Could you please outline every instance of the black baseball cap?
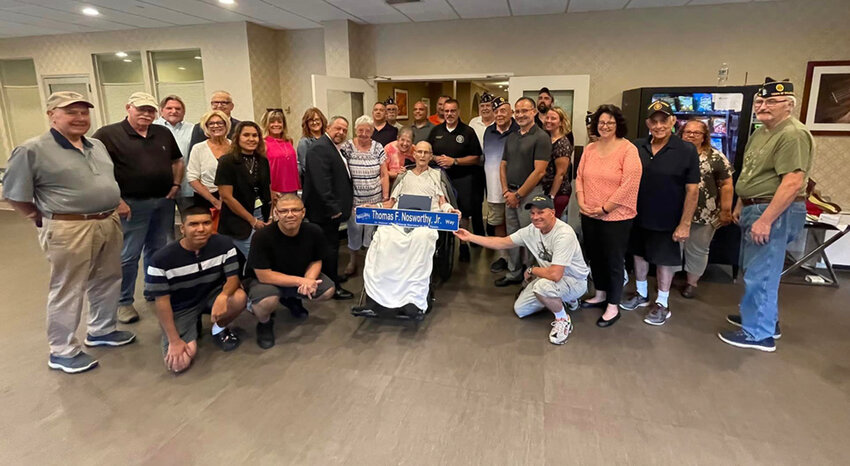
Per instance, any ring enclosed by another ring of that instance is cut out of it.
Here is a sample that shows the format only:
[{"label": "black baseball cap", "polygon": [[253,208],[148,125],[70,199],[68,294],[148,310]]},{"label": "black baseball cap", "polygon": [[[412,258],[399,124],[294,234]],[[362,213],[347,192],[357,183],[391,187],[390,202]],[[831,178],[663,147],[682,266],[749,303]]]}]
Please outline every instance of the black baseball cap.
[{"label": "black baseball cap", "polygon": [[548,196],[542,195],[535,195],[530,201],[525,204],[525,209],[529,211],[532,207],[536,207],[540,209],[544,209],[548,208],[550,209],[554,209],[554,203],[552,199]]},{"label": "black baseball cap", "polygon": [[538,95],[543,94],[543,93],[547,94],[551,97],[553,98],[553,97],[548,87],[543,87],[539,90]]},{"label": "black baseball cap", "polygon": [[649,113],[647,117],[651,117],[656,113],[660,112],[665,114],[669,116],[673,116],[673,110],[671,106],[668,102],[661,100],[657,100],[652,102],[648,108]]}]

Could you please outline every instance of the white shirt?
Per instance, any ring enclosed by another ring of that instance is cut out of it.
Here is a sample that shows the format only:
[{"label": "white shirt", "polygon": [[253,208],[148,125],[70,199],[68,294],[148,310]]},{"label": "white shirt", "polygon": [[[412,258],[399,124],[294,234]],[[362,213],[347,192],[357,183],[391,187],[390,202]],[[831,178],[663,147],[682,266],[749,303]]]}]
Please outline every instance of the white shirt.
[{"label": "white shirt", "polygon": [[[393,189],[391,197],[397,200],[402,194],[426,196],[430,197],[431,201],[431,211],[437,211],[444,210],[439,202],[440,196],[447,197],[444,191],[440,173],[438,170],[429,167],[418,176],[412,169],[399,176],[400,180]],[[451,209],[451,204],[445,203],[445,210]]]},{"label": "white shirt", "polygon": [[565,266],[564,275],[581,280],[586,279],[589,270],[585,262],[574,229],[557,218],[553,229],[544,234],[532,224],[530,224],[510,235],[511,240],[518,246],[525,246],[533,255],[541,267],[549,267],[551,264]]},{"label": "white shirt", "polygon": [[206,140],[195,144],[190,152],[189,163],[187,167],[187,174],[186,178],[187,182],[199,180],[210,192],[217,192],[218,189],[215,183],[215,178],[218,165],[218,161],[212,151]]},{"label": "white shirt", "polygon": [[[183,157],[185,166],[188,166],[188,162],[190,155],[190,149],[191,138],[195,124],[181,121],[174,125],[160,117],[154,120],[153,124],[157,124],[168,128],[171,132],[175,139]],[[184,175],[181,187],[181,196],[188,197],[193,195],[193,189],[188,185],[188,181]]]},{"label": "white shirt", "polygon": [[[490,125],[485,124],[480,116],[472,118],[468,124],[475,132],[478,137],[480,145],[483,149],[484,141],[484,136],[486,128]],[[495,121],[490,123],[491,125],[495,123]]]}]

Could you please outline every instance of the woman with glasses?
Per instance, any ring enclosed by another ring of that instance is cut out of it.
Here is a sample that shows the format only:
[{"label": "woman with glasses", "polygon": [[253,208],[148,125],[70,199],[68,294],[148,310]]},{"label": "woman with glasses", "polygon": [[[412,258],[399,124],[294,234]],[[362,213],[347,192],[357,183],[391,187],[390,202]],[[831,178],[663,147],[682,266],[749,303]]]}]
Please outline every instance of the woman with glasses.
[{"label": "woman with glasses", "polygon": [[214,223],[218,222],[218,214],[221,208],[221,202],[215,180],[219,159],[229,151],[231,143],[226,136],[230,130],[230,120],[225,113],[219,110],[213,110],[202,115],[200,126],[208,139],[194,145],[191,149],[187,169],[187,181],[194,191],[194,197],[193,201],[195,205],[207,207],[213,209]]},{"label": "woman with glasses", "polygon": [[[388,200],[390,186],[386,155],[382,145],[371,139],[374,131],[374,121],[369,115],[363,115],[356,120],[354,125],[355,137],[342,145],[341,152],[347,161],[353,186],[353,209],[359,206],[384,202]],[[369,248],[375,230],[374,226],[357,224],[353,213],[347,221],[348,243],[350,258],[342,276],[344,281],[357,273],[358,251],[362,248]]]},{"label": "woman with glasses", "polygon": [[710,243],[717,229],[732,222],[732,201],[734,188],[732,178],[733,170],[725,155],[711,146],[709,127],[701,120],[689,120],[682,129],[682,139],[693,144],[699,153],[699,164],[701,176],[699,184],[699,194],[697,206],[692,222],[689,236],[684,245],[685,263],[684,267],[687,274],[687,283],[681,290],[681,295],[689,300],[695,297],[698,281],[704,272],[707,265]]},{"label": "woman with glasses", "polygon": [[322,136],[326,132],[327,126],[327,120],[323,113],[317,107],[311,107],[306,110],[302,118],[302,136],[297,146],[297,150],[298,172],[302,177],[306,168],[306,154],[312,143]]},{"label": "woman with glasses", "polygon": [[624,283],[624,259],[628,244],[632,221],[636,214],[637,197],[642,173],[642,167],[637,148],[625,138],[627,131],[626,121],[620,109],[613,105],[601,105],[591,116],[589,128],[592,135],[599,138],[585,149],[578,168],[576,180],[576,191],[586,254],[589,261],[596,294],[582,303],[583,308],[596,307],[606,309],[597,322],[598,327],[612,326],[620,317],[618,306],[621,300]]},{"label": "woman with glasses", "polygon": [[292,144],[292,140],[287,134],[287,125],[285,116],[282,109],[267,109],[261,119],[260,125],[263,129],[264,138],[270,170],[272,198],[275,199],[283,193],[297,193],[301,186],[296,152]]},{"label": "woman with glasses", "polygon": [[215,179],[222,201],[222,210],[218,232],[231,237],[238,250],[247,258],[253,232],[270,223],[270,212],[271,200],[269,163],[265,156],[265,146],[259,125],[251,121],[244,121],[237,124],[230,149],[227,154],[220,159]]},{"label": "woman with glasses", "polygon": [[542,116],[544,128],[549,134],[552,145],[551,158],[547,166],[546,171],[541,181],[541,185],[545,194],[549,195],[554,201],[556,218],[561,218],[569,202],[571,191],[569,171],[573,146],[568,136],[571,132],[570,127],[569,117],[561,107],[554,107]]}]

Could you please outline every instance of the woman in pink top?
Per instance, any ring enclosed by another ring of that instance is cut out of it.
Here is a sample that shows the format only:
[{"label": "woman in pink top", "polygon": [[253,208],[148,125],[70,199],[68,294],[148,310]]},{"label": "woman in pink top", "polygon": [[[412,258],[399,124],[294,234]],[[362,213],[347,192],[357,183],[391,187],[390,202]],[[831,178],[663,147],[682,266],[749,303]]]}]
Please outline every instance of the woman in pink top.
[{"label": "woman in pink top", "polygon": [[287,123],[282,109],[267,109],[261,119],[261,126],[264,132],[270,171],[272,196],[275,200],[281,193],[294,193],[301,189],[296,152],[290,139],[287,134]]},{"label": "woman in pink top", "polygon": [[612,326],[620,317],[618,306],[621,300],[624,283],[624,262],[632,221],[636,214],[636,204],[642,171],[642,167],[637,148],[624,138],[627,132],[626,122],[620,109],[613,105],[602,105],[592,115],[589,130],[598,140],[588,145],[583,154],[578,167],[576,182],[576,195],[581,214],[581,221],[584,244],[594,283],[595,296],[582,302],[582,307],[593,307],[606,308],[597,322],[598,327]]},{"label": "woman in pink top", "polygon": [[389,174],[390,182],[393,183],[398,175],[405,171],[404,163],[413,162],[413,130],[409,127],[403,127],[399,132],[396,140],[384,147],[385,152],[387,159],[387,166]]}]

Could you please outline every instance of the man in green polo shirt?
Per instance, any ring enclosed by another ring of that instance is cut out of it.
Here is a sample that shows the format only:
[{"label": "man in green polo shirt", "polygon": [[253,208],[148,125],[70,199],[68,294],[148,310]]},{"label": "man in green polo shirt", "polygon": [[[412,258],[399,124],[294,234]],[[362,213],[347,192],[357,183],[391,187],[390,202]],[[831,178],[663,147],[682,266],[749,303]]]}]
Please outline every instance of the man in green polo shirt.
[{"label": "man in green polo shirt", "polygon": [[814,155],[814,138],[803,124],[791,115],[797,103],[792,82],[767,79],[754,100],[755,115],[764,126],[755,131],[746,146],[741,174],[736,187],[738,198],[733,217],[743,230],[743,267],[745,271],[745,292],[740,305],[740,315],[729,315],[726,321],[742,329],[718,334],[721,340],[733,346],[770,352],[775,351],[775,340],[781,336],[778,321],[778,290],[787,244],[794,240],[803,228],[806,214],[805,190]]}]

